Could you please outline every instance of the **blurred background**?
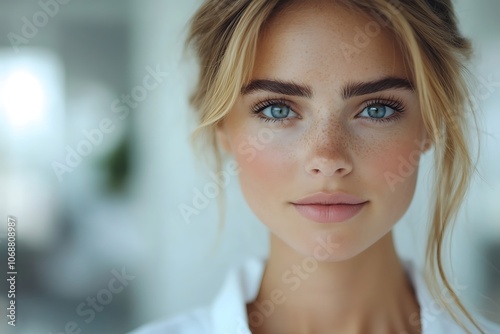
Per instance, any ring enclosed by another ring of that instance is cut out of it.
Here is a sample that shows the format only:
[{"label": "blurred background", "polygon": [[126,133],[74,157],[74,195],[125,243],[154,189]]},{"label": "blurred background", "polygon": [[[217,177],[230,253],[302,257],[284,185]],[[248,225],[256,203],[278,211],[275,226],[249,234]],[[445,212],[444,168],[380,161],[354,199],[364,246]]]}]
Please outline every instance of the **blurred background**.
[{"label": "blurred background", "polygon": [[[217,234],[217,203],[214,197],[200,195],[213,180],[205,167],[195,160],[187,139],[195,125],[186,98],[196,82],[197,68],[183,53],[183,43],[188,19],[200,4],[200,0],[173,1],[169,0],[52,0],[30,1],[0,0],[0,266],[7,273],[7,218],[14,215],[16,222],[16,327],[7,325],[8,283],[0,279],[0,333],[46,334],[71,332],[80,329],[82,333],[124,333],[144,323],[181,312],[209,301],[214,297],[228,269],[248,255],[266,256],[268,248],[268,234],[246,205],[240,192],[236,175],[227,184],[227,219],[219,248],[213,248]],[[500,51],[500,2],[493,0],[456,0],[462,31],[474,41],[476,54],[472,69],[477,81],[475,103],[481,108],[480,123],[483,135],[479,171],[458,221],[452,246],[454,281],[469,286],[460,295],[466,303],[494,321],[500,322],[500,73],[498,58]],[[403,257],[411,257],[424,251],[428,182],[426,177],[433,167],[425,157],[420,174],[421,182],[412,205],[396,229],[398,249]]]}]

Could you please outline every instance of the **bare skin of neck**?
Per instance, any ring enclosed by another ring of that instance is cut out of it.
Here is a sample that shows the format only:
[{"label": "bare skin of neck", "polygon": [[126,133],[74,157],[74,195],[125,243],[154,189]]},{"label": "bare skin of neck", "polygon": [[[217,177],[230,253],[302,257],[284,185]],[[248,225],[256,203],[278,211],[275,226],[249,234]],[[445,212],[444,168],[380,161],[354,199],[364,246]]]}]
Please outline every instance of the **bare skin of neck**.
[{"label": "bare skin of neck", "polygon": [[412,286],[396,253],[391,232],[368,249],[351,259],[340,262],[317,262],[317,268],[308,271],[302,266],[304,258],[277,238],[271,235],[271,251],[256,300],[247,305],[250,328],[253,334],[330,334],[334,333],[353,334],[367,333],[400,334],[420,333],[420,320],[415,325],[415,313],[419,315],[420,309]]}]

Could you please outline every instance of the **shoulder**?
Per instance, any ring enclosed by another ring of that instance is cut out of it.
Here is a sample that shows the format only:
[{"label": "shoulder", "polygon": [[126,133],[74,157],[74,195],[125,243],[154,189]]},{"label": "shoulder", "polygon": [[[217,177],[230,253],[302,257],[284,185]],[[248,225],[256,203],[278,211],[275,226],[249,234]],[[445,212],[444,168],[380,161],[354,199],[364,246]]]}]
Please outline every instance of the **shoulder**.
[{"label": "shoulder", "polygon": [[198,308],[191,311],[168,318],[160,320],[144,325],[127,334],[162,334],[166,333],[173,334],[206,334],[211,333],[210,328],[210,313],[208,308],[204,307],[205,308]]},{"label": "shoulder", "polygon": [[[443,292],[444,300],[438,300],[431,295],[424,277],[422,269],[417,266],[409,260],[404,260],[403,264],[415,290],[420,307],[420,317],[424,334],[459,333],[479,333],[479,331],[470,325],[470,323],[466,317],[459,312],[457,315],[461,322],[468,325],[469,332],[465,331],[446,310],[441,303],[446,302],[453,303],[451,299],[446,299],[446,292]],[[474,319],[486,334],[493,333],[500,333],[500,324],[495,323],[485,318],[473,310],[469,310]],[[457,308],[452,303],[451,308]],[[462,289],[467,288],[463,285]]]},{"label": "shoulder", "polygon": [[127,334],[161,334],[165,333],[174,334],[201,334],[224,333],[249,333],[246,310],[246,303],[252,301],[256,298],[260,285],[264,269],[265,260],[260,258],[247,258],[242,261],[229,270],[223,283],[214,300],[207,306],[197,308],[189,312],[145,325]]}]

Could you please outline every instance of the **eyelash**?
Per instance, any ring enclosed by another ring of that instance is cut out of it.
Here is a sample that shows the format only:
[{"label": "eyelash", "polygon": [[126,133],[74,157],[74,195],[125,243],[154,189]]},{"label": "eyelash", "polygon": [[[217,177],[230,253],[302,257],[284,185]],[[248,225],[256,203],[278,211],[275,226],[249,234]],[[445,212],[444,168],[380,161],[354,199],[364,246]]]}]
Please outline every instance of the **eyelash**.
[{"label": "eyelash", "polygon": [[[386,118],[369,118],[371,122],[383,123],[393,121],[395,121],[400,118],[405,111],[404,103],[399,98],[393,97],[387,98],[376,98],[372,100],[365,102],[362,107],[360,112],[358,114],[362,113],[366,108],[378,104],[383,105],[389,107],[395,111],[393,115]],[[270,106],[277,105],[285,106],[286,107],[293,111],[293,109],[288,101],[284,99],[267,99],[259,102],[251,108],[251,114],[256,117],[266,122],[271,122],[273,123],[278,122],[282,124],[280,125],[285,125],[292,118],[270,118],[266,116],[262,116],[261,112]]]},{"label": "eyelash", "polygon": [[259,102],[251,109],[252,115],[266,122],[271,122],[273,123],[278,122],[284,125],[287,121],[291,120],[289,118],[277,119],[270,118],[266,116],[262,116],[261,112],[265,109],[270,106],[276,105],[280,105],[285,106],[290,109],[293,110],[289,102],[283,99],[272,99],[268,100],[264,100]]},{"label": "eyelash", "polygon": [[368,118],[372,121],[377,122],[386,122],[395,121],[399,119],[406,110],[403,102],[401,99],[394,97],[389,97],[388,99],[384,98],[376,98],[364,103],[360,113],[364,111],[368,107],[379,104],[389,107],[395,111],[393,115],[386,118]]}]

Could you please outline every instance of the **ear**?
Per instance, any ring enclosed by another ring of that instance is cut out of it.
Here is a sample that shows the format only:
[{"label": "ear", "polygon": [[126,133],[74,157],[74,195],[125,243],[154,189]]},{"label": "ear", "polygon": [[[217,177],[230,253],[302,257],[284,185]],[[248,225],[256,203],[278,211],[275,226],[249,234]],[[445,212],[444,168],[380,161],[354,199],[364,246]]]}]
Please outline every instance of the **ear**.
[{"label": "ear", "polygon": [[221,122],[216,125],[215,133],[217,142],[224,151],[229,154],[232,154],[232,149],[227,135],[226,130],[224,127],[224,124],[225,123]]}]

